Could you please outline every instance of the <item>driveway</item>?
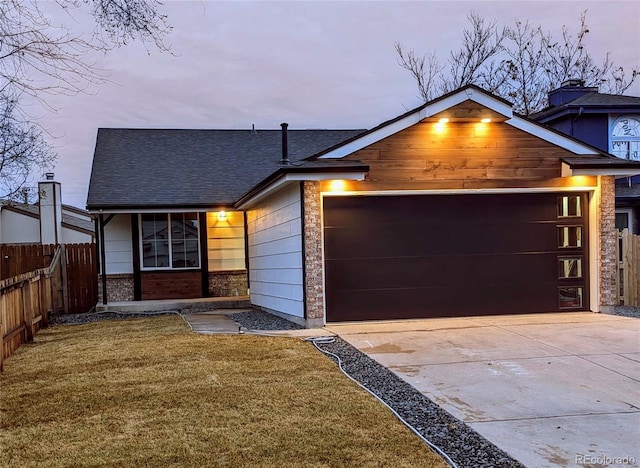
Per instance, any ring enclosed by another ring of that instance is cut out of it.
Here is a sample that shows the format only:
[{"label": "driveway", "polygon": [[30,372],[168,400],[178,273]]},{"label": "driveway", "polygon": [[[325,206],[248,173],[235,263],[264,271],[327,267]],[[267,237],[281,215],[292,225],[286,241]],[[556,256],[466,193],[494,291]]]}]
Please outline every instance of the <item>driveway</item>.
[{"label": "driveway", "polygon": [[496,445],[529,467],[560,466],[637,466],[640,461],[640,319],[592,313],[560,313],[556,314],[522,315],[369,323],[333,324],[326,327],[394,372],[453,415],[466,423]]}]

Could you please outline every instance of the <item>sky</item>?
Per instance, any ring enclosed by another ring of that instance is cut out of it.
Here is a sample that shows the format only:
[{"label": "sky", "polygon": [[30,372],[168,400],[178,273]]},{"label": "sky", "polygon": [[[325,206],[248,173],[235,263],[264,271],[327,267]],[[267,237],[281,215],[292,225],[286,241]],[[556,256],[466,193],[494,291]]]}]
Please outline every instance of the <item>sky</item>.
[{"label": "sky", "polygon": [[[503,25],[513,25],[516,20],[529,21],[558,37],[563,25],[576,32],[581,11],[587,10],[588,48],[595,57],[603,57],[609,51],[615,63],[629,68],[640,65],[640,1],[458,1],[292,1],[284,2],[262,1],[165,1],[162,8],[174,30],[166,40],[174,53],[169,54],[134,43],[94,58],[97,66],[109,72],[109,82],[74,97],[58,96],[48,99],[56,112],[36,108],[29,110],[49,130],[58,154],[54,178],[62,184],[63,203],[85,208],[97,128],[106,127],[133,128],[180,128],[251,129],[278,129],[281,122],[288,122],[290,129],[329,128],[370,128],[421,104],[415,81],[398,65],[393,43],[397,42],[422,54],[434,52],[442,59],[461,43],[462,31],[467,25],[467,16],[472,10]],[[71,28],[91,31],[90,18],[77,13],[72,16],[51,14]],[[627,93],[640,96],[640,82]]]}]

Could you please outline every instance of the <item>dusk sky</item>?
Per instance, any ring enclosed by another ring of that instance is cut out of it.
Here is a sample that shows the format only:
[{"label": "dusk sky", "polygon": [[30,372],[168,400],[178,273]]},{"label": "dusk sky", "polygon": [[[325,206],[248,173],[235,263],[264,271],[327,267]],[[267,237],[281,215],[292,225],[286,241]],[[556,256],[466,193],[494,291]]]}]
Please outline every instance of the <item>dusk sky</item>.
[{"label": "dusk sky", "polygon": [[[59,110],[54,114],[34,107],[29,113],[38,117],[54,136],[59,158],[54,171],[62,186],[64,203],[85,208],[96,131],[100,127],[250,129],[253,123],[259,129],[277,129],[281,122],[288,122],[291,129],[322,128],[370,128],[422,103],[412,77],[398,66],[393,44],[397,41],[421,53],[435,51],[443,60],[451,49],[459,46],[469,11],[510,26],[518,19],[540,26],[559,37],[563,23],[576,32],[581,11],[588,10],[588,48],[597,59],[610,52],[616,64],[629,68],[640,65],[640,1],[530,1],[306,2],[243,2],[167,1],[163,8],[175,30],[165,41],[172,46],[174,56],[133,43],[96,59],[99,66],[110,71],[110,81],[87,95],[51,98],[50,102]],[[626,93],[640,96],[640,82]],[[85,27],[85,19],[76,15],[77,27]],[[69,17],[60,16],[70,27]]]}]

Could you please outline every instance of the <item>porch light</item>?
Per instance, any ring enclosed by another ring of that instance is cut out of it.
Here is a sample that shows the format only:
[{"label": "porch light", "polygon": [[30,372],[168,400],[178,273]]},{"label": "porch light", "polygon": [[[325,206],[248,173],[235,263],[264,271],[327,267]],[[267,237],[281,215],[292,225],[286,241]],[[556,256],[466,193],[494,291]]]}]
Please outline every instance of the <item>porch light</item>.
[{"label": "porch light", "polygon": [[483,118],[479,121],[482,123],[490,123],[491,121],[491,119],[489,118]]},{"label": "porch light", "polygon": [[218,212],[217,215],[219,221],[226,221],[227,219],[227,215],[226,211],[222,210]]},{"label": "porch light", "polygon": [[329,188],[331,192],[341,192],[345,190],[346,186],[346,182],[343,180],[331,180],[329,184]]},{"label": "porch light", "polygon": [[449,122],[449,118],[441,118],[437,121],[442,124],[447,123]]}]

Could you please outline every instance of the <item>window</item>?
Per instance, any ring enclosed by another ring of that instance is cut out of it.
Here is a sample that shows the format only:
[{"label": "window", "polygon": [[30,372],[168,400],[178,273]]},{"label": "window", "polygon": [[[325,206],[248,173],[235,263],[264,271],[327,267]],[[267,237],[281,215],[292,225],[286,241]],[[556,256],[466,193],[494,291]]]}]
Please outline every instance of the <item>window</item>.
[{"label": "window", "polygon": [[141,247],[141,260],[143,269],[177,269],[200,268],[199,222],[197,213],[172,213],[170,214],[140,214]]},{"label": "window", "polygon": [[582,276],[582,261],[581,257],[559,257],[558,262],[558,279],[581,278]]},{"label": "window", "polygon": [[558,226],[558,248],[577,248],[582,247],[582,230],[581,226]]},{"label": "window", "polygon": [[559,308],[563,309],[582,308],[583,304],[583,287],[560,287],[558,290],[558,294]]},{"label": "window", "polygon": [[615,217],[615,223],[616,227],[620,232],[624,229],[629,229],[629,232],[632,233],[632,225],[631,221],[632,217],[632,211],[629,207],[629,209],[620,209],[616,210]]},{"label": "window", "polygon": [[581,195],[569,195],[565,196],[558,197],[558,217],[562,218],[567,217],[582,217],[581,208]]},{"label": "window", "polygon": [[640,116],[627,115],[617,118],[614,122],[611,128],[610,139],[610,153],[622,159],[640,160]]}]

